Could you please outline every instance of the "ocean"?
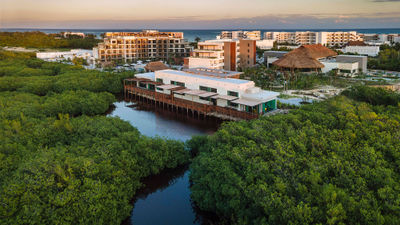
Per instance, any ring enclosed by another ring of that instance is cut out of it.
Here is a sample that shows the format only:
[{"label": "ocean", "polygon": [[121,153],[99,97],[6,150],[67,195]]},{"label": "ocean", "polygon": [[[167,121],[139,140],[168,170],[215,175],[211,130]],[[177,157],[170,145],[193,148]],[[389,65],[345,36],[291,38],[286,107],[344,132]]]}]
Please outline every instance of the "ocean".
[{"label": "ocean", "polygon": [[[82,32],[88,34],[93,34],[100,37],[100,34],[107,32],[117,32],[121,31],[126,32],[137,32],[142,30],[140,29],[17,29],[8,28],[4,29],[0,29],[0,31],[15,32],[40,31],[46,33],[58,33],[67,31],[76,32]],[[294,31],[327,31],[331,32],[340,31],[356,31],[359,33],[365,33],[388,34],[400,34],[400,28],[381,28],[377,29],[375,28],[373,29],[306,29],[308,30],[302,29],[259,29],[262,33],[270,31],[285,31],[289,32]],[[184,32],[184,38],[192,42],[198,37],[202,40],[206,40],[215,39],[216,37],[223,30],[166,30],[160,29],[160,31],[173,31]],[[240,29],[243,30],[256,30],[254,29]]]}]

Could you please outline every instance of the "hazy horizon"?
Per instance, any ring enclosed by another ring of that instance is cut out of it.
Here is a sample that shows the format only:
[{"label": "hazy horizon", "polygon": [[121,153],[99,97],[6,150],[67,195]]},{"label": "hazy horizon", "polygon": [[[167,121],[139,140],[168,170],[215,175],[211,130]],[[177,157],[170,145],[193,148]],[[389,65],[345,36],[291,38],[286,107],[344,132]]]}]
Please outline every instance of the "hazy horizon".
[{"label": "hazy horizon", "polygon": [[129,1],[125,0],[92,0],[80,1],[76,0],[64,1],[39,0],[35,1],[23,0],[3,0],[0,4],[0,28],[63,29],[178,29],[186,30],[231,29],[355,29],[400,28],[400,0],[316,0],[304,0],[300,2],[295,0],[249,0],[245,2],[237,0],[211,0],[195,1],[173,0],[166,1],[160,0],[149,0],[145,2],[133,0]]}]

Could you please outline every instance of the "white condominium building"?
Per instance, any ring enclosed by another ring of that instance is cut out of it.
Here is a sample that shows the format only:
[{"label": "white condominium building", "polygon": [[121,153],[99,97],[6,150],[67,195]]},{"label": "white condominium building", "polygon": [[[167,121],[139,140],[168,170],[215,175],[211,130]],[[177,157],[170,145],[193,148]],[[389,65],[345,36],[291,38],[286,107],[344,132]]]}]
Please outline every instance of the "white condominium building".
[{"label": "white condominium building", "polygon": [[192,68],[203,67],[213,69],[224,69],[224,42],[218,41],[220,42],[215,42],[207,41],[205,42],[199,42],[198,44],[198,48],[192,51],[191,56],[190,58],[186,59],[185,58],[185,62],[189,60],[188,64],[188,68]]},{"label": "white condominium building", "polygon": [[222,31],[220,35],[216,37],[218,38],[216,39],[244,39],[257,40],[261,40],[261,31]]},{"label": "white condominium building", "polygon": [[303,32],[268,32],[264,33],[264,38],[268,40],[273,40],[279,43],[285,43],[303,45],[317,44],[321,44],[327,46],[342,46],[346,45],[349,41],[358,41],[362,39],[358,33],[354,31],[346,32],[317,32],[305,31]]}]

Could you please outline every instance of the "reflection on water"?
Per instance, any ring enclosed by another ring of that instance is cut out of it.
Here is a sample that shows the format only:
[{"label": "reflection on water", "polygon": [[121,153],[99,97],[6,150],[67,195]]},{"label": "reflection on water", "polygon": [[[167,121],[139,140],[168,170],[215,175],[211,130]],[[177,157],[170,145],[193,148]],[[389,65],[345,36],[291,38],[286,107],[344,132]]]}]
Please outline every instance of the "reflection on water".
[{"label": "reflection on water", "polygon": [[278,102],[279,101],[282,103],[294,105],[299,106],[303,103],[301,102],[307,102],[312,103],[313,101],[312,99],[308,99],[296,98],[284,99],[278,98]]},{"label": "reflection on water", "polygon": [[191,205],[189,184],[189,180],[188,176],[189,172],[187,166],[183,166],[175,169],[168,169],[157,175],[146,178],[143,182],[145,187],[139,190],[135,200],[134,198],[134,207],[131,217],[123,223],[124,225],[137,224],[150,224],[154,225],[177,224],[199,224],[196,220],[196,216]]},{"label": "reflection on water", "polygon": [[157,107],[144,104],[139,104],[121,101],[121,102],[114,103],[115,109],[108,114],[111,116],[117,116],[124,120],[128,121],[144,135],[153,137],[156,136],[166,137],[166,138],[185,141],[191,138],[192,135],[210,134],[214,133],[218,128],[222,122],[222,121],[216,118],[197,119],[181,114],[161,109]]},{"label": "reflection on water", "polygon": [[[145,225],[149,224],[154,225],[206,224],[209,221],[217,221],[211,216],[200,212],[193,207],[190,197],[190,193],[189,173],[188,166],[183,166],[175,169],[166,169],[159,174],[151,176],[143,180],[145,186],[138,191],[132,202],[135,205],[130,218],[123,222],[124,225]],[[194,135],[211,134],[217,130],[222,121],[216,118],[196,119],[172,112],[163,110],[149,105],[124,102],[125,101],[115,102],[115,107],[107,114],[110,116],[117,116],[124,120],[128,121],[144,135],[153,137],[159,136],[177,140],[185,141],[189,139]]]}]

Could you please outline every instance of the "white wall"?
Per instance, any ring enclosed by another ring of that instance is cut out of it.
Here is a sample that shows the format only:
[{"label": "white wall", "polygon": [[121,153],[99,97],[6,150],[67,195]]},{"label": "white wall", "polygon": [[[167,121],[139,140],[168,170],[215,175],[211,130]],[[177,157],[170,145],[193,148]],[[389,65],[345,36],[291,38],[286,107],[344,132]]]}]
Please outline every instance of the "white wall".
[{"label": "white wall", "polygon": [[[204,86],[217,89],[217,93],[221,95],[227,95],[227,91],[234,91],[239,92],[239,97],[244,93],[246,89],[250,88],[255,87],[255,83],[252,81],[247,81],[244,83],[238,84],[236,83],[226,82],[231,79],[207,79],[207,77],[198,76],[194,77],[190,76],[185,76],[172,73],[168,73],[169,70],[165,70],[161,71],[156,71],[155,74],[156,79],[161,78],[165,84],[170,84],[171,80],[180,82],[185,83],[186,88],[195,90],[199,90],[199,86]],[[183,71],[178,73],[184,73]],[[171,71],[174,72],[179,72],[177,71]]]},{"label": "white wall", "polygon": [[[338,63],[338,69],[341,70],[348,70],[352,71],[352,73],[356,73],[360,72],[358,70],[358,62],[354,62],[356,63]],[[354,70],[356,72],[353,72]]]},{"label": "white wall", "polygon": [[380,48],[379,46],[346,46],[343,50],[344,53],[357,53],[361,55],[376,56],[379,54]]},{"label": "white wall", "polygon": [[[202,67],[213,69],[223,69],[224,65],[224,63],[218,63],[218,61],[220,59],[201,58],[197,58],[191,57],[189,59],[189,66],[188,64],[189,69],[195,68]],[[223,59],[222,60],[223,62]]]},{"label": "white wall", "polygon": [[260,40],[256,41],[256,46],[261,49],[269,49],[273,48],[273,46],[274,40]]},{"label": "white wall", "polygon": [[324,73],[326,73],[332,70],[337,69],[338,69],[338,63],[336,62],[322,62],[322,65],[323,63],[325,67],[323,68],[322,68],[321,72]]}]

